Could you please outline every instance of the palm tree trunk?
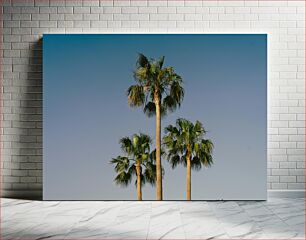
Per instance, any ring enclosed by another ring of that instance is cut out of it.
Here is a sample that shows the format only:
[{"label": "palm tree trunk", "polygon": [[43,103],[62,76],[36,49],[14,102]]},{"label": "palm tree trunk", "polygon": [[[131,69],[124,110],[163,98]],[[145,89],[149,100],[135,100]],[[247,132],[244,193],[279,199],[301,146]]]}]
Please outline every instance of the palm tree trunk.
[{"label": "palm tree trunk", "polygon": [[186,161],[187,159],[187,165],[186,182],[186,194],[187,200],[191,200],[191,159],[189,151],[187,149]]},{"label": "palm tree trunk", "polygon": [[156,116],[156,198],[157,200],[161,200],[163,199],[162,188],[162,180],[161,153],[161,120],[160,103],[160,99],[156,96],[155,96]]},{"label": "palm tree trunk", "polygon": [[142,200],[142,196],[141,181],[141,170],[140,163],[136,163],[136,167],[137,181],[137,198],[138,200]]}]

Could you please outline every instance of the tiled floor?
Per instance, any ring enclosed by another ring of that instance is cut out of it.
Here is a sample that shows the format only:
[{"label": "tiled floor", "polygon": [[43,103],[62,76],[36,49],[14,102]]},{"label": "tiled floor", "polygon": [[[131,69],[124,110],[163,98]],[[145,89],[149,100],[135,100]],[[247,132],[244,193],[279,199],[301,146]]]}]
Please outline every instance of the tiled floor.
[{"label": "tiled floor", "polygon": [[89,239],[199,239],[236,239],[240,238],[251,239],[305,239],[305,199],[281,199],[273,198],[266,202],[241,201],[213,202],[178,202],[172,201],[157,202],[91,201],[87,202],[71,201],[36,201],[7,199],[3,198],[1,202],[1,224],[3,239]]}]

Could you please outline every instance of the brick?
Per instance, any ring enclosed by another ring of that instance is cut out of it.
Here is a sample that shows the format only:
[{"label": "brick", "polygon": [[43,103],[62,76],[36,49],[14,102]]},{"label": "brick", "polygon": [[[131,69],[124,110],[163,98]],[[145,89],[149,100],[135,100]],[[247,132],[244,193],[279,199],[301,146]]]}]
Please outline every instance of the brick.
[{"label": "brick", "polygon": [[35,0],[35,4],[33,5],[38,6],[49,6],[50,3],[49,0]]},{"label": "brick", "polygon": [[15,183],[20,181],[20,177],[12,176],[4,176],[3,179],[4,182],[9,183]]},{"label": "brick", "polygon": [[[278,167],[282,168],[286,168],[284,169],[291,168],[296,168],[296,163],[294,162],[280,162],[279,164],[281,165]],[[289,172],[290,174],[290,169]]]},{"label": "brick", "polygon": [[73,27],[73,21],[58,21],[57,24],[58,27],[62,28],[66,28]]},{"label": "brick", "polygon": [[185,0],[185,6],[188,6],[186,7],[190,6],[194,6],[198,7],[202,6],[202,2],[204,1],[201,0]]},{"label": "brick", "polygon": [[39,8],[37,7],[22,7],[21,9],[21,13],[39,13]]},{"label": "brick", "polygon": [[294,176],[299,176],[297,175],[301,176],[305,174],[305,170],[303,169],[289,169],[289,175]]},{"label": "brick", "polygon": [[[287,161],[288,158],[287,155],[272,155],[271,153],[269,154],[271,154],[271,158],[273,159],[270,159],[274,162],[282,162]],[[270,151],[269,149],[269,153]]]},{"label": "brick", "polygon": [[4,50],[3,55],[5,57],[20,57],[20,50]]},{"label": "brick", "polygon": [[296,148],[296,143],[294,142],[281,142],[280,144],[280,148],[288,148],[286,149],[292,148]]},{"label": "brick", "polygon": [[184,22],[189,21],[193,21],[191,20],[200,21],[202,20],[202,14],[187,14],[185,15],[185,19],[186,21]]},{"label": "brick", "polygon": [[167,1],[159,0],[148,0],[148,6],[167,6]]},{"label": "brick", "polygon": [[279,117],[280,115],[280,120],[292,120],[290,121],[295,120],[296,120],[296,114],[291,113],[289,114],[280,114]]},{"label": "brick", "polygon": [[158,21],[140,21],[140,28],[158,28]]},{"label": "brick", "polygon": [[297,162],[296,165],[298,169],[301,168],[303,168],[304,170],[305,166],[305,162]]},{"label": "brick", "polygon": [[144,21],[142,20],[146,21],[147,20],[148,22],[149,18],[149,14],[133,14],[130,16],[130,20],[135,20]]},{"label": "brick", "polygon": [[305,183],[288,183],[288,189],[305,189]]},{"label": "brick", "polygon": [[91,7],[90,10],[91,13],[99,13],[100,14],[101,13],[102,15],[103,11],[103,8],[101,7]]},{"label": "brick", "polygon": [[154,20],[164,21],[168,20],[168,14],[150,14],[150,20],[156,21]]},{"label": "brick", "polygon": [[305,127],[305,121],[290,121],[289,123],[289,127]]},{"label": "brick", "polygon": [[219,20],[224,21],[239,20],[243,20],[243,15],[237,14],[219,14]]},{"label": "brick", "polygon": [[288,128],[288,121],[271,121],[271,127],[278,128]]},{"label": "brick", "polygon": [[268,142],[268,148],[279,148],[280,144],[279,142]]},{"label": "brick", "polygon": [[68,0],[70,1],[66,1],[66,6],[82,6],[83,4],[82,5],[83,0]]},{"label": "brick", "polygon": [[303,142],[305,139],[305,135],[299,134],[301,135],[293,135],[289,136],[289,141]]},{"label": "brick", "polygon": [[137,21],[122,21],[121,26],[124,28],[135,28],[139,27],[139,22]]},{"label": "brick", "polygon": [[121,8],[119,7],[104,7],[103,9],[103,13],[109,14],[112,13],[110,14],[115,13],[121,13]]},{"label": "brick", "polygon": [[274,190],[281,189],[287,189],[287,185],[288,187],[287,183],[272,183],[272,189],[276,189]]},{"label": "brick", "polygon": [[194,7],[177,7],[177,13],[192,14],[196,13],[196,8]]},{"label": "brick", "polygon": [[278,183],[279,181],[279,176],[268,176],[268,182],[271,183],[276,183],[274,182]]},{"label": "brick", "polygon": [[215,28],[233,28],[234,26],[234,22],[232,21],[211,21],[210,23],[210,27]]},{"label": "brick", "polygon": [[15,6],[34,6],[34,0],[14,0],[13,2],[12,0],[12,5]]},{"label": "brick", "polygon": [[158,23],[158,27],[161,28],[175,28],[177,23],[176,21],[159,21]]},{"label": "brick", "polygon": [[108,21],[115,20],[113,18],[113,14],[99,14],[99,20],[101,21],[105,21],[110,20]]},{"label": "brick", "polygon": [[20,182],[25,183],[32,182],[36,182],[36,177],[33,177],[28,176],[24,177],[20,177]]},{"label": "brick", "polygon": [[21,7],[14,7],[8,6],[4,6],[3,8],[3,12],[4,14],[9,13],[21,13]]},{"label": "brick", "polygon": [[303,154],[299,154],[295,155],[291,154],[293,155],[288,156],[288,161],[303,161],[304,163],[305,159],[305,158]]},{"label": "brick", "polygon": [[74,13],[78,13],[89,14],[91,10],[90,7],[74,7],[73,10]]},{"label": "brick", "polygon": [[99,0],[91,0],[89,1],[83,1],[83,6],[99,6]]},{"label": "brick", "polygon": [[[12,20],[31,20],[31,15],[33,14],[13,14],[12,16]],[[33,15],[35,15],[34,13]]]},{"label": "brick", "polygon": [[297,142],[297,148],[300,148],[305,149],[305,142],[301,141],[303,142]]},{"label": "brick", "polygon": [[27,35],[31,34],[31,28],[13,28],[11,33],[13,34],[11,35]]},{"label": "brick", "polygon": [[[31,14],[32,18],[32,20],[49,20],[49,14]],[[29,19],[23,19],[26,20],[31,20]]]},{"label": "brick", "polygon": [[274,162],[268,161],[267,165],[268,167],[268,169],[278,169],[280,164],[279,162]]},{"label": "brick", "polygon": [[272,169],[272,175],[284,176],[288,176],[289,174],[289,173],[288,169]]},{"label": "brick", "polygon": [[91,21],[91,27],[94,28],[106,28],[107,26],[107,21]]},{"label": "brick", "polygon": [[305,150],[303,149],[287,149],[287,154],[298,155],[304,155],[305,154]]},{"label": "brick", "polygon": [[157,13],[157,7],[139,7],[138,9],[139,13]]},{"label": "brick", "polygon": [[196,9],[196,13],[204,14],[208,14],[210,10],[210,8],[206,7],[197,7]]},{"label": "brick", "polygon": [[[178,28],[194,28],[194,21],[179,21],[177,22],[176,23]],[[174,23],[175,25],[175,22]]]},{"label": "brick", "polygon": [[298,100],[279,100],[280,106],[288,106],[289,107],[294,106],[298,106]]},{"label": "brick", "polygon": [[295,183],[296,181],[296,176],[280,176],[280,182],[283,183],[281,182],[290,183]]},{"label": "brick", "polygon": [[74,21],[74,27],[81,28],[89,28],[90,26],[90,21]]},{"label": "brick", "polygon": [[138,8],[136,7],[122,7],[121,9],[121,13],[126,14],[133,14],[138,13]]},{"label": "brick", "polygon": [[99,20],[99,14],[83,14],[83,19],[86,20]]},{"label": "brick", "polygon": [[[297,129],[295,128],[280,128],[279,130],[279,134],[282,135],[282,134],[286,135],[297,134]],[[289,141],[290,139],[291,135],[290,137],[289,135]]]},{"label": "brick", "polygon": [[28,175],[28,171],[26,170],[11,170],[11,176],[21,177],[22,176],[27,176]]},{"label": "brick", "polygon": [[28,170],[29,176],[42,177],[42,170]]},{"label": "brick", "polygon": [[4,28],[9,28],[20,27],[20,21],[4,21],[3,24]]},{"label": "brick", "polygon": [[12,186],[13,189],[17,190],[21,190],[28,189],[28,184],[26,183],[13,183]]},{"label": "brick", "polygon": [[54,21],[63,20],[65,19],[65,14],[54,14],[50,15],[50,20],[52,21],[56,20]]},{"label": "brick", "polygon": [[58,7],[57,9],[57,13],[60,14],[72,14],[73,12],[73,7]]},{"label": "brick", "polygon": [[235,13],[243,14],[246,13],[246,14],[251,12],[251,8],[249,7],[235,7],[234,10]]},{"label": "brick", "polygon": [[72,20],[82,20],[83,16],[82,14],[65,14],[65,20],[69,20],[67,21]]},{"label": "brick", "polygon": [[297,176],[297,183],[305,183],[305,176]]},{"label": "brick", "polygon": [[158,7],[158,13],[166,14],[165,13],[171,14],[176,13],[176,7]]},{"label": "brick", "polygon": [[209,13],[214,13],[212,14],[217,13],[225,13],[225,8],[223,7],[210,7],[209,9]]},{"label": "brick", "polygon": [[39,27],[39,21],[21,21],[20,23],[22,28],[28,28]]},{"label": "brick", "polygon": [[50,2],[50,6],[64,6],[67,4],[65,2],[67,1],[57,0],[49,0]]}]

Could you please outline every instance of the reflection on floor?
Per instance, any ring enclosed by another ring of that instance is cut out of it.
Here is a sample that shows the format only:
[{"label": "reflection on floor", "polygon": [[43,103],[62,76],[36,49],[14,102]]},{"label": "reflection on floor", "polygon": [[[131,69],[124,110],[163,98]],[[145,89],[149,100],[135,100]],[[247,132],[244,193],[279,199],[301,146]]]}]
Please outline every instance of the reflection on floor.
[{"label": "reflection on floor", "polygon": [[225,239],[241,238],[250,239],[305,239],[305,199],[285,199],[273,198],[266,202],[247,201],[205,202],[175,202],[171,201],[153,202],[91,201],[87,202],[69,201],[36,201],[9,199],[1,198],[1,226],[3,239],[92,239]]}]

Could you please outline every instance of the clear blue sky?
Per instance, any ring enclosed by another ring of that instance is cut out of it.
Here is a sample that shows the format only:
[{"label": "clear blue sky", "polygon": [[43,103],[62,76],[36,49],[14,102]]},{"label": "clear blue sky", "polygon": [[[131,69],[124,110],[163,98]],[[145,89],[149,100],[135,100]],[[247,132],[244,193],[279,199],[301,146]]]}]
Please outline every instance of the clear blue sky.
[{"label": "clear blue sky", "polygon": [[[121,34],[115,35],[85,35],[81,34],[69,35],[48,34],[43,36],[44,138],[44,196],[49,199],[106,199],[121,200],[136,199],[136,189],[133,183],[126,188],[120,188],[113,183],[115,172],[109,162],[111,158],[121,154],[118,141],[121,137],[140,132],[148,133],[155,140],[155,120],[144,115],[141,109],[130,108],[127,103],[126,91],[129,86],[134,83],[133,74],[138,53],[142,53],[149,57],[158,58],[165,55],[165,65],[174,67],[175,71],[184,78],[185,98],[180,109],[163,119],[162,128],[169,124],[173,124],[177,118],[183,117],[193,121],[198,120],[202,122],[208,132],[207,137],[215,143],[214,164],[211,168],[192,173],[192,199],[245,199],[264,198],[266,190],[266,156],[267,54],[267,36],[262,34],[138,35]],[[162,162],[165,168],[164,191],[165,199],[186,199],[185,180],[186,170],[182,165],[172,170],[164,158]],[[143,199],[155,199],[155,189],[147,185],[143,190]]]}]

